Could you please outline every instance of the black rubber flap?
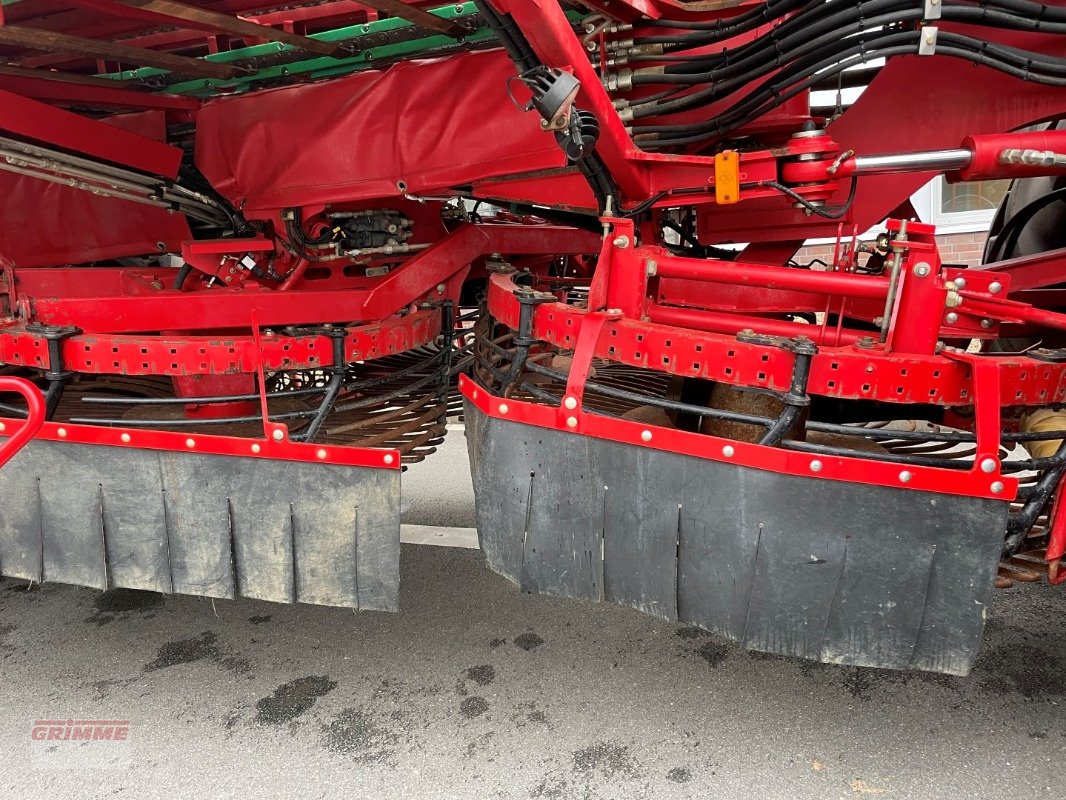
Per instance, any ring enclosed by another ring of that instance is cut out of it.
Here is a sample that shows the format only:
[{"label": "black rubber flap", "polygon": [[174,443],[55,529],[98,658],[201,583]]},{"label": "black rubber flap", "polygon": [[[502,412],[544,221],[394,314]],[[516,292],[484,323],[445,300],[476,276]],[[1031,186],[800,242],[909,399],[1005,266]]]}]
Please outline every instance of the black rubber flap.
[{"label": "black rubber flap", "polygon": [[395,610],[398,605],[400,472],[390,470],[33,440],[0,473],[0,575],[102,588],[118,587],[226,598],[241,596],[280,602],[299,602],[364,609]]},{"label": "black rubber flap", "polygon": [[621,603],[662,618],[690,623],[729,637],[750,649],[834,663],[967,674],[978,649],[999,556],[1007,512],[1006,502],[780,474],[489,418],[467,402],[466,417],[480,541],[490,566],[528,592]]}]

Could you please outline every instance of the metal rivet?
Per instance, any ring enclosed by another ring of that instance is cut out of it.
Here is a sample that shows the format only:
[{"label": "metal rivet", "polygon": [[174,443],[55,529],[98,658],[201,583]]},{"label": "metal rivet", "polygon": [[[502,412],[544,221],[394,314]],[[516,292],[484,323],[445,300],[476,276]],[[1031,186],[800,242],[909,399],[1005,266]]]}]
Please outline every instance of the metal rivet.
[{"label": "metal rivet", "polygon": [[730,445],[725,445],[722,449],[722,454],[726,457],[732,457],[735,452],[734,447]]},{"label": "metal rivet", "polygon": [[568,417],[566,423],[568,427],[572,428],[576,428],[578,424],[578,421],[576,417],[570,416],[572,417]]},{"label": "metal rivet", "polygon": [[949,312],[945,317],[945,321],[949,324],[955,324],[959,318],[957,313],[953,312]]},{"label": "metal rivet", "polygon": [[812,460],[810,463],[810,470],[816,473],[821,471],[823,466],[821,460]]},{"label": "metal rivet", "polygon": [[67,431],[66,429],[61,427],[57,431],[58,436],[64,439],[67,435]]},{"label": "metal rivet", "polygon": [[980,321],[980,326],[984,329],[988,329],[992,328],[994,324],[993,319],[985,318]]},{"label": "metal rivet", "polygon": [[127,443],[131,441],[131,437],[128,433],[125,433],[121,434],[120,438],[122,442]]},{"label": "metal rivet", "polygon": [[653,436],[651,430],[643,430],[641,434],[641,438],[644,442],[648,442],[652,440]]},{"label": "metal rivet", "polygon": [[276,441],[282,441],[284,437],[284,432],[280,429],[275,429],[272,434],[272,438]]},{"label": "metal rivet", "polygon": [[1003,288],[1001,283],[997,281],[994,281],[988,285],[988,290],[990,294],[996,294],[1000,292]]},{"label": "metal rivet", "polygon": [[904,470],[899,473],[899,480],[903,483],[909,483],[912,478],[912,472]]},{"label": "metal rivet", "polygon": [[498,408],[500,414],[507,414],[509,409],[508,408],[507,404],[503,403],[501,403]]},{"label": "metal rivet", "polygon": [[576,398],[569,396],[565,398],[564,403],[565,409],[572,410],[576,408],[578,404]]},{"label": "metal rivet", "polygon": [[953,282],[956,289],[962,289],[966,287],[967,283],[965,279],[961,277],[956,277]]},{"label": "metal rivet", "polygon": [[193,438],[190,438],[186,439],[185,443],[188,448],[194,448],[196,443],[194,439]]},{"label": "metal rivet", "polygon": [[438,293],[444,293],[444,292],[446,288],[445,284],[441,283],[442,284],[438,284],[436,288]]},{"label": "metal rivet", "polygon": [[997,468],[997,463],[995,459],[989,458],[984,458],[980,464],[980,468],[983,472],[987,473],[991,473]]},{"label": "metal rivet", "polygon": [[996,481],[991,484],[991,489],[992,493],[997,494],[1001,493],[1004,489],[1004,485],[1001,481]]},{"label": "metal rivet", "polygon": [[324,449],[317,449],[316,454],[317,458],[321,459],[325,459],[327,456],[327,451]]},{"label": "metal rivet", "polygon": [[251,452],[257,454],[261,452],[261,447],[259,444],[255,443],[251,445]]},{"label": "metal rivet", "polygon": [[392,454],[386,454],[384,457],[384,463],[387,464],[392,464],[394,460],[394,458]]}]

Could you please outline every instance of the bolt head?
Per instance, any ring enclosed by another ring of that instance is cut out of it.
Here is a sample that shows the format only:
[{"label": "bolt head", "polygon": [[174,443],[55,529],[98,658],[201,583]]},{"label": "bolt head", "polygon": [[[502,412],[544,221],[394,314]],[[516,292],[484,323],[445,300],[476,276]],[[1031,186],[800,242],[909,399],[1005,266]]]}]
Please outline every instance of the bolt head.
[{"label": "bolt head", "polygon": [[945,321],[949,324],[953,324],[957,323],[959,318],[957,313],[953,312],[949,312],[945,317]]},{"label": "bolt head", "polygon": [[569,428],[573,429],[577,427],[578,421],[576,417],[571,416],[567,418],[566,423]]},{"label": "bolt head", "polygon": [[996,460],[992,458],[984,458],[980,464],[980,468],[983,472],[988,473],[994,472],[997,466]]},{"label": "bolt head", "polygon": [[250,448],[252,453],[257,454],[261,452],[261,446],[257,443],[253,443]]},{"label": "bolt head", "polygon": [[991,329],[994,325],[993,319],[985,318],[981,320],[980,325],[983,329]]},{"label": "bolt head", "polygon": [[929,275],[931,271],[930,264],[923,262],[921,262],[914,267],[913,271],[916,276],[921,277],[925,277]]},{"label": "bolt head", "polygon": [[394,456],[391,454],[386,454],[383,459],[385,464],[390,465],[394,462]]},{"label": "bolt head", "polygon": [[443,294],[446,288],[445,284],[442,283],[437,285],[436,289],[438,293]]},{"label": "bolt head", "polygon": [[641,434],[641,438],[644,442],[648,442],[652,440],[653,436],[652,432],[649,430],[643,430]]},{"label": "bolt head", "polygon": [[822,461],[816,459],[810,462],[810,471],[817,473],[821,471],[823,467]]},{"label": "bolt head", "polygon": [[128,443],[131,441],[131,437],[129,433],[125,433],[121,434],[120,438],[123,443]]},{"label": "bolt head", "polygon": [[734,447],[730,445],[725,445],[722,449],[723,456],[728,457],[733,457],[735,453]]},{"label": "bolt head", "polygon": [[195,440],[192,438],[187,438],[185,442],[187,448],[194,448],[196,444]]},{"label": "bolt head", "polygon": [[988,290],[990,294],[996,294],[1000,292],[1003,288],[1001,283],[997,281],[994,281],[988,285]]},{"label": "bolt head", "polygon": [[628,236],[623,235],[616,237],[613,241],[614,246],[623,249],[629,246],[630,241]]},{"label": "bolt head", "polygon": [[66,438],[68,434],[66,429],[61,427],[57,431],[57,435],[61,438]]},{"label": "bolt head", "polygon": [[909,483],[912,478],[912,474],[910,471],[904,470],[899,473],[899,480],[903,483]]},{"label": "bolt head", "polygon": [[954,288],[958,289],[962,289],[966,287],[967,283],[965,279],[961,277],[957,277],[954,281]]},{"label": "bolt head", "polygon": [[498,407],[499,413],[503,414],[507,414],[509,410],[509,406],[505,403],[501,403]]},{"label": "bolt head", "polygon": [[5,429],[6,431],[6,426],[4,423],[0,422],[0,432],[3,432]]},{"label": "bolt head", "polygon": [[572,396],[567,396],[564,401],[564,407],[569,410],[573,410],[577,407],[578,403],[576,398]]},{"label": "bolt head", "polygon": [[1005,489],[1004,484],[1000,481],[996,481],[991,484],[990,488],[993,494],[1000,494]]},{"label": "bolt head", "polygon": [[284,437],[284,432],[280,429],[275,429],[272,434],[272,438],[276,441],[282,441]]},{"label": "bolt head", "polygon": [[316,452],[316,457],[320,459],[320,460],[324,460],[327,456],[327,451],[324,449],[318,449]]}]

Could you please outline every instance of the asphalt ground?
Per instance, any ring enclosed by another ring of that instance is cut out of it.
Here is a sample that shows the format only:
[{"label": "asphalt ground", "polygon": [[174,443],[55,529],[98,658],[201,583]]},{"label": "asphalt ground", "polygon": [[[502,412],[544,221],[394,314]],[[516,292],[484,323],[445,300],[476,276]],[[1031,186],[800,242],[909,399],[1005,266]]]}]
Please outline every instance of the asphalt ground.
[{"label": "asphalt ground", "polygon": [[[0,797],[273,798],[1063,798],[1066,706],[1066,593],[1052,586],[1024,585],[996,593],[977,666],[968,678],[832,666],[754,654],[692,628],[670,624],[618,607],[524,595],[485,566],[478,551],[405,544],[402,554],[402,612],[395,614],[118,591],[107,592],[6,580],[0,588]],[[451,432],[442,453],[405,475],[405,523],[463,526],[473,521],[461,431]],[[35,741],[34,721],[129,721],[124,742]]]}]

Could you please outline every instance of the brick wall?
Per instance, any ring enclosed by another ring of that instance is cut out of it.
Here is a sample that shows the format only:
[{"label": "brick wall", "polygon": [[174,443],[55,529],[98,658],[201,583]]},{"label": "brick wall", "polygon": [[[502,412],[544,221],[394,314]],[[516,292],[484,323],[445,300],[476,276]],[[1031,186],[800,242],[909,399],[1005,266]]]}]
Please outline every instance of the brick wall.
[{"label": "brick wall", "polygon": [[[972,233],[947,234],[936,236],[943,263],[974,266],[980,263],[987,234],[984,232]],[[805,264],[814,259],[819,259],[828,263],[832,259],[834,244],[814,245],[802,248],[793,259],[800,264]]]}]

